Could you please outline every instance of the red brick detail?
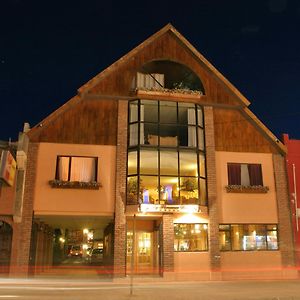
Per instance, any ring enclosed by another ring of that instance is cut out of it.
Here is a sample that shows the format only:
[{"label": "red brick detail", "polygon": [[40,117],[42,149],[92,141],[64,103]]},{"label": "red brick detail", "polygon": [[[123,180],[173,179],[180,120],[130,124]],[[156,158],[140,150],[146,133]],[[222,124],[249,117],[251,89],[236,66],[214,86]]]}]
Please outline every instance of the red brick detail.
[{"label": "red brick detail", "polygon": [[36,178],[37,159],[38,149],[39,145],[35,143],[30,143],[28,149],[27,166],[24,195],[22,215],[22,220],[20,224],[15,224],[14,228],[15,230],[13,236],[12,250],[11,269],[10,276],[27,276],[29,268],[29,258],[32,226],[34,194]]},{"label": "red brick detail", "polygon": [[174,270],[174,230],[173,215],[171,214],[163,214],[162,219],[162,233],[163,259],[163,271],[166,272],[173,272]]},{"label": "red brick detail", "polygon": [[278,210],[279,232],[279,248],[281,252],[282,256],[282,266],[287,267],[294,266],[295,262],[294,258],[293,243],[292,227],[291,214],[288,190],[287,173],[286,168],[285,159],[282,155],[278,154],[273,154],[273,161],[275,180],[276,195],[277,201]]},{"label": "red brick detail", "polygon": [[216,168],[215,145],[214,122],[213,112],[213,108],[206,106],[204,109],[205,133],[206,151],[207,182],[208,205],[209,217],[209,243],[210,265],[212,271],[216,271],[220,269],[220,261],[219,238],[219,209],[217,200],[216,179]]},{"label": "red brick detail", "polygon": [[128,101],[120,100],[118,104],[118,125],[116,159],[116,186],[115,213],[115,218],[114,241],[114,276],[125,276],[126,272],[126,219],[125,215],[126,199],[126,182],[127,148],[127,121]]}]

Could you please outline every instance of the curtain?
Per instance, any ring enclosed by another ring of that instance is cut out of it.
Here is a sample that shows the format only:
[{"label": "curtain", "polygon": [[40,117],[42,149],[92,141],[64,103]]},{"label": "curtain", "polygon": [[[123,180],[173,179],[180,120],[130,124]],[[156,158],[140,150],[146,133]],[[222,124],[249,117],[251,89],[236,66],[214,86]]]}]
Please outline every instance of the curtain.
[{"label": "curtain", "polygon": [[248,169],[250,180],[250,184],[251,186],[256,185],[263,185],[262,177],[261,166],[260,164],[250,164],[248,165]]},{"label": "curtain", "polygon": [[[191,147],[196,147],[196,128],[193,126],[188,126],[188,146]],[[195,114],[195,109],[193,108],[188,108],[187,110],[188,120],[188,124],[191,124],[195,125],[196,121]]]},{"label": "curtain", "polygon": [[71,168],[70,181],[88,182],[95,181],[96,169],[96,164],[95,166],[96,161],[95,158],[74,157],[72,157]]},{"label": "curtain", "polygon": [[228,164],[228,184],[231,185],[241,185],[241,165],[239,164]]},{"label": "curtain", "polygon": [[250,179],[249,175],[248,166],[247,164],[241,164],[241,185],[245,186],[249,186],[250,184]]},{"label": "curtain", "polygon": [[144,123],[141,122],[144,122],[144,106],[145,105],[141,104],[140,109],[140,144],[145,144],[144,126]]},{"label": "curtain", "polygon": [[68,176],[69,172],[69,165],[70,157],[58,157],[58,179],[63,181],[67,181],[69,180]]}]

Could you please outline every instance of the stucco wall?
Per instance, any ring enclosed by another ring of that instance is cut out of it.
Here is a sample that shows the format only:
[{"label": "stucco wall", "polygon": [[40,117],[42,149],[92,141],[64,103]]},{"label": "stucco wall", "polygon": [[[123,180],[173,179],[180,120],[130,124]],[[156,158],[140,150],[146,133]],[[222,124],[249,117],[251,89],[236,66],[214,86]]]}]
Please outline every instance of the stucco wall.
[{"label": "stucco wall", "polygon": [[[216,152],[217,180],[217,195],[220,209],[219,214],[219,223],[277,223],[278,219],[276,197],[273,165],[272,154],[258,153],[248,153],[226,152]],[[238,163],[257,163],[262,165],[263,185],[269,187],[269,192],[261,194],[241,193],[227,193],[225,187],[228,183],[227,162]]]},{"label": "stucco wall", "polygon": [[[41,143],[39,147],[37,165],[36,187],[34,194],[34,207],[35,215],[50,215],[54,214],[59,215],[111,215],[114,211],[115,172],[115,155],[116,151],[115,146],[91,145],[57,144],[51,143]],[[103,186],[99,190],[77,189],[71,189],[51,188],[48,182],[55,178],[56,164],[57,155],[82,156],[89,156],[98,157],[98,181]]]}]

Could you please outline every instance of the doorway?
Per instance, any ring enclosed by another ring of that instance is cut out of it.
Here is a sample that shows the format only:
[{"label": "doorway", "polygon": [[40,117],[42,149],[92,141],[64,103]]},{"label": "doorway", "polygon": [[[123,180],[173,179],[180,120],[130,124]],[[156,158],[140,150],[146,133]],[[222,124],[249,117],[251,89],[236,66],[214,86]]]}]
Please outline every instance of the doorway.
[{"label": "doorway", "polygon": [[[153,221],[137,221],[135,235],[135,240],[134,238],[134,234],[129,222],[127,232],[127,249],[126,266],[127,274],[131,274],[132,269],[135,274],[149,274],[159,275],[159,234],[154,226],[155,222]],[[133,266],[132,263],[132,257],[133,259]]]}]

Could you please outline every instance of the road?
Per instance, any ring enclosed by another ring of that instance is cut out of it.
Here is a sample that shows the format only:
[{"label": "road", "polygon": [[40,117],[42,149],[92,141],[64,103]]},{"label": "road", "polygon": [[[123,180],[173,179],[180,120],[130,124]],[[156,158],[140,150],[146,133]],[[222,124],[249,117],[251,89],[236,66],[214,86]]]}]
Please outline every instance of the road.
[{"label": "road", "polygon": [[130,280],[121,280],[113,282],[107,282],[91,280],[59,280],[49,279],[45,280],[39,279],[0,279],[0,299],[14,299],[27,300],[44,299],[42,300],[70,299],[74,300],[81,299],[87,300],[91,299],[114,300],[132,299],[137,300],[141,299],[146,300],[170,299],[175,300],[183,299],[191,300],[195,299],[206,300],[293,300],[300,300],[300,281],[258,281],[222,282],[164,282],[159,280],[146,282],[133,282],[133,295],[130,295]]}]

